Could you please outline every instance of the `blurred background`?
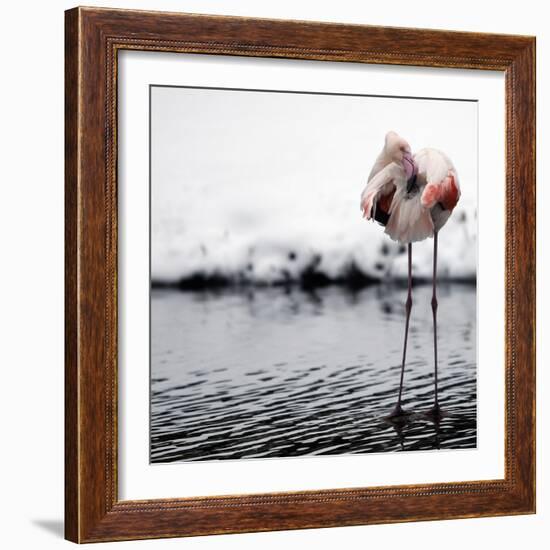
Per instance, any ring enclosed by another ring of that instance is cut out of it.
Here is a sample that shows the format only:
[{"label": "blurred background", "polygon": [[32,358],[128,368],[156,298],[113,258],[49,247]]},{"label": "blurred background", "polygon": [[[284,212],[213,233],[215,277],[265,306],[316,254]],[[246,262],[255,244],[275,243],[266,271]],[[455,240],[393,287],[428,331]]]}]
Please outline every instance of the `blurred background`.
[{"label": "blurred background", "polygon": [[[310,285],[329,281],[357,284],[407,277],[405,248],[391,241],[379,225],[362,219],[358,200],[375,159],[381,150],[387,130],[395,130],[409,141],[413,151],[429,146],[444,150],[457,167],[463,195],[447,226],[440,232],[439,275],[442,280],[476,280],[477,102],[205,89],[153,86],[152,90],[151,149],[152,185],[152,278],[155,283],[174,283],[194,287],[225,282],[282,283],[302,280]],[[431,277],[432,239],[413,246],[414,275],[419,278]]]}]

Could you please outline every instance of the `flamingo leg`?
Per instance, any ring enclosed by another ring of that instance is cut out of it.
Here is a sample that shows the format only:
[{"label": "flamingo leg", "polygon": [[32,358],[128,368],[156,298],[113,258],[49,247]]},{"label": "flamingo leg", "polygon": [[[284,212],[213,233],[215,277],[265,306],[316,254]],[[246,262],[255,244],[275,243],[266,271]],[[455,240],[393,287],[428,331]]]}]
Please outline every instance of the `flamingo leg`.
[{"label": "flamingo leg", "polygon": [[434,404],[431,413],[436,416],[440,415],[440,409],[438,399],[438,361],[437,338],[437,314],[438,304],[436,292],[437,280],[437,261],[438,239],[437,230],[434,234],[433,272],[432,289],[432,298],[431,302],[433,318],[433,328],[434,350]]},{"label": "flamingo leg", "polygon": [[406,303],[406,318],[403,351],[398,399],[397,403],[390,417],[396,417],[404,415],[405,413],[401,406],[405,367],[410,316],[412,307],[412,243],[408,243],[408,291]]}]

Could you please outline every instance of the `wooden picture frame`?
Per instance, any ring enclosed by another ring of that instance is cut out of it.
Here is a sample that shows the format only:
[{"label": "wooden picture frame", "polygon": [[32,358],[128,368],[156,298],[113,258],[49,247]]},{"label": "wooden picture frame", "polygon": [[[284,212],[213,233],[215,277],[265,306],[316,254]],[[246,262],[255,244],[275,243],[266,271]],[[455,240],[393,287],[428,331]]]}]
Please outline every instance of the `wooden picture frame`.
[{"label": "wooden picture frame", "polygon": [[[77,8],[66,11],[66,101],[65,112],[66,156],[65,175],[66,197],[66,382],[65,398],[66,478],[65,511],[66,538],[75,542],[89,542],[290,529],[535,513],[535,41],[534,37],[442,31],[90,8]],[[124,49],[239,56],[251,56],[379,64],[463,68],[504,72],[506,91],[506,164],[505,341],[505,478],[467,482],[191,498],[164,500],[120,501],[117,492],[117,167],[117,53]]]}]

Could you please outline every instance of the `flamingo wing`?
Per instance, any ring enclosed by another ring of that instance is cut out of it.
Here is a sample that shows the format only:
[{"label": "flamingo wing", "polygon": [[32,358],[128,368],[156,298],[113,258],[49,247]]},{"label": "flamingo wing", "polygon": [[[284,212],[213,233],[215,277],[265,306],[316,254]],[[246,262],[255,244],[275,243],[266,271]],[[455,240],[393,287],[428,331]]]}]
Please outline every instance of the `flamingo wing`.
[{"label": "flamingo wing", "polygon": [[384,224],[387,222],[393,198],[397,189],[404,189],[406,186],[406,175],[403,169],[397,164],[393,162],[387,165],[370,179],[367,184],[361,195],[361,208],[363,215],[367,220],[374,219]]},{"label": "flamingo wing", "polygon": [[422,192],[421,201],[423,207],[431,209],[438,203],[446,210],[452,211],[456,205],[460,197],[460,190],[457,173],[452,162],[443,152],[431,148],[420,151],[415,157],[419,170],[425,174],[426,184]]}]

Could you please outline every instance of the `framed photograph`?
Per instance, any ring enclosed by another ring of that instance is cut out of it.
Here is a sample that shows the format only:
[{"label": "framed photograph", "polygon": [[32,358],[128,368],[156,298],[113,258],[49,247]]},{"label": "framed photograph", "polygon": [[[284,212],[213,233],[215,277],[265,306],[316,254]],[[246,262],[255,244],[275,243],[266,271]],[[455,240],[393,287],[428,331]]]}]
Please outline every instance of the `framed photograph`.
[{"label": "framed photograph", "polygon": [[76,543],[535,513],[535,41],[534,37],[75,7],[66,14],[66,538]]}]

